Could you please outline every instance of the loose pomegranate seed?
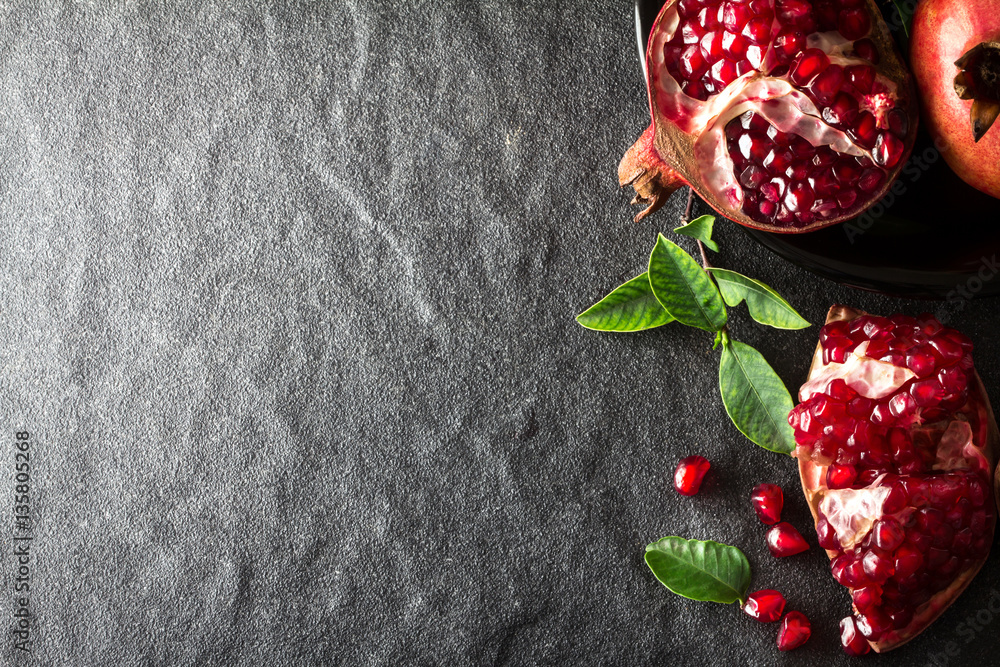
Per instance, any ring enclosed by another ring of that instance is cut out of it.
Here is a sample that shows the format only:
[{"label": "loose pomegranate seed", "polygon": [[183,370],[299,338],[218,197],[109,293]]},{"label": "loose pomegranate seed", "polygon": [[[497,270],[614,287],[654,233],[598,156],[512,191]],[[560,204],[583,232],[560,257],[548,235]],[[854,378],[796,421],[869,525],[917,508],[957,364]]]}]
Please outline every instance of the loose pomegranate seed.
[{"label": "loose pomegranate seed", "polygon": [[710,462],[702,456],[695,455],[684,458],[680,461],[675,472],[674,485],[678,493],[687,496],[692,496],[698,493],[703,480],[710,467]]},{"label": "loose pomegranate seed", "polygon": [[751,502],[758,517],[765,525],[772,525],[779,522],[783,506],[783,495],[781,487],[776,484],[758,484],[753,490],[751,494]]},{"label": "loose pomegranate seed", "polygon": [[780,618],[786,603],[785,599],[780,592],[770,589],[763,589],[749,595],[743,607],[744,612],[759,621],[766,623],[776,621]]},{"label": "loose pomegranate seed", "polygon": [[785,557],[795,555],[808,550],[809,546],[799,532],[790,524],[786,522],[780,522],[768,531],[767,536],[767,546],[774,557]]},{"label": "loose pomegranate seed", "polygon": [[856,625],[854,617],[845,617],[840,623],[840,637],[842,646],[847,655],[860,656],[867,654],[870,650],[870,646],[858,629]]},{"label": "loose pomegranate seed", "polygon": [[811,634],[811,624],[805,615],[797,611],[791,611],[783,618],[777,641],[779,650],[784,651],[789,651],[799,647],[807,641]]}]

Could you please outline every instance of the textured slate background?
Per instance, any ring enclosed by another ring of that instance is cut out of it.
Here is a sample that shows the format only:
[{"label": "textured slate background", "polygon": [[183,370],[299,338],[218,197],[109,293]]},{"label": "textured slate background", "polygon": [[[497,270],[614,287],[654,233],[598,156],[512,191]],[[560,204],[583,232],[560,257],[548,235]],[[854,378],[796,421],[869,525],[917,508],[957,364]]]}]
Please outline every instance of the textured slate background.
[{"label": "textured slate background", "polygon": [[[615,181],[616,162],[648,120],[635,54],[631,3],[481,2],[198,3],[24,2],[0,6],[0,318],[3,366],[0,424],[33,432],[35,452],[35,665],[843,664],[835,626],[849,606],[819,550],[781,562],[769,557],[746,495],[760,481],[780,482],[787,491],[787,515],[814,542],[792,462],[749,445],[727,420],[718,397],[715,356],[706,333],[673,327],[635,335],[597,334],[578,327],[572,316],[641,268],[657,232],[677,225],[681,200],[638,227]],[[746,550],[757,588],[776,587],[813,620],[814,638],[792,655],[775,651],[776,626],[761,626],[732,608],[680,599],[657,584],[641,560],[644,544],[667,534],[723,540]],[[834,301],[885,313],[939,308],[855,291],[822,280],[769,254],[732,225],[720,224],[718,264],[765,279],[816,323]],[[1000,568],[994,558],[957,604],[917,641],[875,663],[918,665],[953,640],[963,662],[984,662],[996,645]],[[733,334],[761,349],[792,388],[802,381],[817,331],[767,332],[738,313]],[[995,301],[945,307],[945,319],[977,339],[979,369],[991,389],[1000,381]],[[680,498],[669,484],[676,459],[698,451],[715,466],[701,496]],[[11,609],[12,565],[6,541],[1,609]],[[0,655],[7,664],[27,664],[5,633]],[[980,631],[959,625],[979,613]]]}]

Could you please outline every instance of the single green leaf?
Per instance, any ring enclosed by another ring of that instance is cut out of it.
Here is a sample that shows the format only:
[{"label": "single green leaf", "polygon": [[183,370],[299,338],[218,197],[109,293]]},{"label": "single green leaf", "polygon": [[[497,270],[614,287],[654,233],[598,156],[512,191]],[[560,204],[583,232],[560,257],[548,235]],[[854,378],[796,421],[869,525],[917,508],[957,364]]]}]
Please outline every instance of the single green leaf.
[{"label": "single green leaf", "polygon": [[899,21],[898,25],[902,28],[905,37],[909,38],[913,17],[913,10],[917,3],[911,3],[898,0],[892,0],[892,3],[895,7],[898,15],[889,20],[892,28],[895,21]]},{"label": "single green leaf", "polygon": [[717,283],[724,300],[728,306],[735,307],[745,300],[751,317],[759,323],[781,329],[800,329],[808,327],[810,323],[800,316],[794,308],[774,290],[766,284],[733,271],[713,267],[710,270]]},{"label": "single green leaf", "polygon": [[711,239],[715,217],[708,215],[703,215],[682,226],[675,229],[675,232],[701,241],[714,252],[718,252],[719,248],[716,242]]},{"label": "single green leaf", "polygon": [[680,323],[716,333],[725,326],[727,319],[726,309],[718,289],[702,268],[681,248],[660,234],[650,257],[648,274],[653,293],[666,311]]},{"label": "single green leaf", "polygon": [[719,372],[720,390],[725,408],[736,427],[750,440],[761,447],[778,453],[789,454],[795,449],[794,434],[786,419],[793,406],[791,397],[784,384],[760,353],[750,346],[724,336]]},{"label": "single green leaf", "polygon": [[646,546],[645,561],[659,581],[674,593],[693,600],[729,603],[745,600],[751,577],[750,566],[744,554],[737,548],[712,541],[689,540],[671,535]]},{"label": "single green leaf", "polygon": [[653,294],[647,273],[643,273],[620,286],[586,311],[577,316],[577,321],[583,326],[592,330],[624,332],[642,331],[669,323],[674,319],[662,306]]}]

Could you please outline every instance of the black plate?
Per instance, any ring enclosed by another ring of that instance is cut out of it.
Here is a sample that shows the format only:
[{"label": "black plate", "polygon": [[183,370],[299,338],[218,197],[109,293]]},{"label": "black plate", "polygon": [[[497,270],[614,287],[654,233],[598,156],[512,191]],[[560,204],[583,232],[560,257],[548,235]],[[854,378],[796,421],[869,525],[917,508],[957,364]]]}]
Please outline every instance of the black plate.
[{"label": "black plate", "polygon": [[[850,286],[902,296],[925,298],[963,298],[1000,294],[1000,201],[978,191],[962,182],[948,167],[925,133],[921,132],[911,159],[897,180],[905,189],[900,197],[890,195],[858,219],[807,234],[775,234],[747,229],[750,236],[775,253],[819,275]],[[636,0],[636,27],[641,61],[645,67],[645,48],[651,26],[664,0]]]}]

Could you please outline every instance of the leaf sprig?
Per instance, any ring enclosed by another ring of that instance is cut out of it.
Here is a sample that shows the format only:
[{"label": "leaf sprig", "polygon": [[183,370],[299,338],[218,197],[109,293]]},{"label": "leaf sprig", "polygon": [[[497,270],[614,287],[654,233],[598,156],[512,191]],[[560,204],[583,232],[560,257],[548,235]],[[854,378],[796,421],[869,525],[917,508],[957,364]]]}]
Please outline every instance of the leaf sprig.
[{"label": "leaf sprig", "polygon": [[746,302],[750,316],[759,323],[779,329],[801,329],[811,325],[793,307],[774,290],[762,282],[732,271],[708,265],[703,246],[718,251],[718,246],[711,236],[715,219],[711,216],[702,216],[674,230],[680,234],[695,238],[701,248],[704,267],[679,246],[660,234],[650,256],[647,271],[620,286],[576,318],[580,324],[593,330],[620,332],[640,331],[662,326],[674,321],[715,334],[715,346],[722,345],[719,372],[719,385],[725,409],[739,431],[757,445],[774,452],[790,454],[795,446],[792,429],[786,421],[793,400],[784,384],[761,354],[750,346],[733,339],[729,333],[727,308]]}]

